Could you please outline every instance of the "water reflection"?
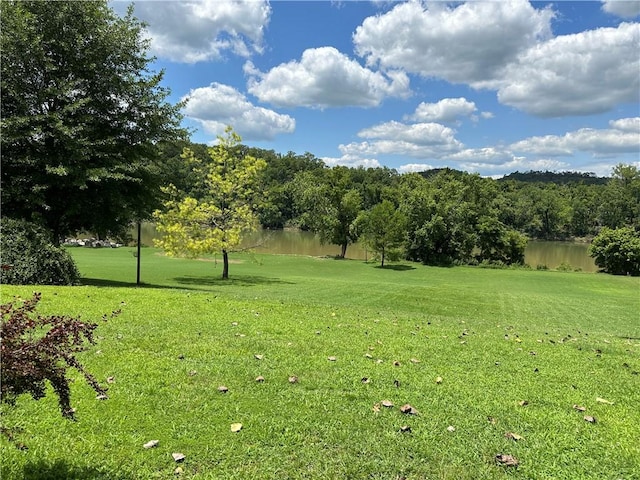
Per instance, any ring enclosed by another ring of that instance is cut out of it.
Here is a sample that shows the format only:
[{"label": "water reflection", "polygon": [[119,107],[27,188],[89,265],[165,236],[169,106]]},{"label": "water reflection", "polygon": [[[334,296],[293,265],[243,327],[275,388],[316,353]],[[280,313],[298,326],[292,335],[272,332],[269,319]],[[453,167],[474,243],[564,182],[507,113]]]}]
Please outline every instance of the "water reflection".
[{"label": "water reflection", "polygon": [[[261,230],[249,235],[243,243],[243,248],[252,248],[259,253],[285,254],[317,256],[337,256],[340,252],[340,247],[335,245],[322,245],[313,233],[295,230]],[[585,272],[594,272],[598,270],[594,263],[592,258],[588,256],[588,243],[564,242],[529,241],[525,253],[525,262],[534,268],[543,265],[553,270],[564,263],[575,269],[579,269]],[[362,245],[355,243],[347,248],[347,258],[361,260],[370,259],[371,253],[366,251]],[[142,224],[142,244],[152,246],[153,240],[157,235],[154,224]]]}]

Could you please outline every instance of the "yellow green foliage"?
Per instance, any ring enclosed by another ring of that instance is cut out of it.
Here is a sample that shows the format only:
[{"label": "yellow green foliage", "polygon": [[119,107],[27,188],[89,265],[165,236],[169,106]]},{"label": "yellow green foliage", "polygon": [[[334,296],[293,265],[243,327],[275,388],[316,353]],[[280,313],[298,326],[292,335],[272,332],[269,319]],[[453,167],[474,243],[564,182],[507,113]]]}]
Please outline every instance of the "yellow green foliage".
[{"label": "yellow green foliage", "polygon": [[207,253],[226,252],[232,251],[240,245],[244,233],[255,230],[257,224],[255,212],[254,196],[260,172],[267,166],[265,161],[243,153],[240,143],[242,139],[228,126],[225,137],[218,136],[218,144],[209,149],[209,159],[198,159],[190,149],[185,149],[182,156],[199,176],[205,195],[202,199],[181,196],[179,191],[171,185],[165,190],[169,195],[169,200],[164,203],[164,211],[154,212],[158,230],[164,236],[156,241],[156,245],[164,250],[168,255],[194,257]]}]

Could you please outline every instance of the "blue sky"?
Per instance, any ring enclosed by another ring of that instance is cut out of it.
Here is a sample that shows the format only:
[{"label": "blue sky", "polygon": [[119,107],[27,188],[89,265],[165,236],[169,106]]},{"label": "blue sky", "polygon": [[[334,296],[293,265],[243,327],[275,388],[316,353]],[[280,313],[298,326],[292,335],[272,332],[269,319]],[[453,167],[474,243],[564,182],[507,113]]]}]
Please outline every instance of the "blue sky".
[{"label": "blue sky", "polygon": [[[449,167],[496,177],[518,170],[575,170],[607,175],[618,162],[640,164],[640,1],[530,2],[525,0],[456,2],[428,1],[260,1],[234,2],[208,0],[200,1],[136,1],[134,14],[147,23],[152,55],[158,57],[153,68],[166,70],[164,83],[172,90],[171,101],[186,100],[184,125],[193,129],[192,141],[212,144],[230,123],[246,144],[279,152],[312,153],[329,165],[386,166],[402,172]],[[126,2],[111,3],[118,13],[126,10]]]}]

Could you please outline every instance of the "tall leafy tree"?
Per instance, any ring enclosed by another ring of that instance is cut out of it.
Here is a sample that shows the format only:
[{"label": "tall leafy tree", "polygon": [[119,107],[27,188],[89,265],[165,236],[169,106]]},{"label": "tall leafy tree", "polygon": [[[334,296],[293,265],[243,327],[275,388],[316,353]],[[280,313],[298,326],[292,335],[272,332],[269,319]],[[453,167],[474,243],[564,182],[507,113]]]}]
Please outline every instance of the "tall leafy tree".
[{"label": "tall leafy tree", "polygon": [[633,226],[640,229],[640,170],[636,167],[632,165],[618,164],[613,168],[612,175],[603,192],[599,210],[599,216],[602,225],[611,228],[618,228],[626,226]]},{"label": "tall leafy tree", "polygon": [[2,2],[1,29],[1,89],[2,207],[3,215],[36,221],[51,230],[55,240],[79,230],[89,230],[101,235],[122,231],[131,220],[149,215],[158,204],[157,145],[164,140],[173,140],[182,136],[180,106],[167,103],[168,90],[161,85],[163,72],[153,72],[143,25],[133,15],[132,6],[125,17],[118,17],[109,7],[107,1],[7,1]]},{"label": "tall leafy tree", "polygon": [[256,203],[257,189],[261,171],[266,167],[266,162],[262,159],[246,154],[240,144],[242,138],[228,126],[225,136],[218,136],[218,144],[209,149],[209,159],[196,158],[192,150],[186,148],[182,156],[191,166],[200,183],[196,190],[207,193],[201,198],[181,194],[173,184],[166,190],[172,197],[165,202],[163,211],[158,210],[155,215],[158,231],[164,235],[155,243],[172,256],[196,257],[203,254],[221,252],[223,257],[223,269],[222,278],[227,279],[229,275],[229,263],[228,254],[239,247],[244,234],[257,228]]},{"label": "tall leafy tree", "polygon": [[302,227],[307,228],[317,234],[321,242],[339,245],[341,249],[340,257],[344,259],[349,244],[354,243],[357,239],[357,233],[354,223],[362,207],[362,197],[353,182],[351,169],[345,167],[335,167],[330,169],[302,172],[296,176],[293,182],[293,189],[296,205],[300,212],[299,220]]},{"label": "tall leafy tree", "polygon": [[362,212],[357,220],[357,225],[360,232],[360,240],[369,248],[379,256],[381,263],[381,267],[384,267],[386,258],[390,255],[393,257],[398,257],[400,248],[403,246],[406,234],[406,219],[403,212],[397,208],[390,200],[383,200],[369,210]]}]

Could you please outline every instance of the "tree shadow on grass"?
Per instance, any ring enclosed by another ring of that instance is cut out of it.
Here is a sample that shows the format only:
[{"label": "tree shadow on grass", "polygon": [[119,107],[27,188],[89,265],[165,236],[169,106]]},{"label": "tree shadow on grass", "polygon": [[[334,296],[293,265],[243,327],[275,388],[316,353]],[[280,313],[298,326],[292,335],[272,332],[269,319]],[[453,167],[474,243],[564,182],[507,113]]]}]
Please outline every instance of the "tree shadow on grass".
[{"label": "tree shadow on grass", "polygon": [[139,286],[134,282],[125,282],[105,279],[83,278],[81,280],[82,285],[90,286],[105,287],[139,288],[158,289],[189,290],[207,290],[211,287],[226,286],[250,286],[272,284],[293,284],[293,283],[274,278],[255,276],[233,276],[226,280],[218,276],[183,276],[170,279],[179,285],[166,285],[150,284],[142,282]]},{"label": "tree shadow on grass", "polygon": [[379,265],[378,264],[375,268],[384,270],[403,271],[415,270],[417,268],[416,267],[409,265],[386,265],[383,267]]},{"label": "tree shadow on grass", "polygon": [[184,290],[184,287],[165,285],[151,284],[142,282],[139,285],[134,282],[126,282],[113,280],[92,278],[83,277],[81,280],[81,285],[84,286],[109,287],[136,288],[165,289],[173,289]]},{"label": "tree shadow on grass", "polygon": [[26,480],[115,480],[129,480],[134,477],[124,475],[118,472],[108,471],[106,469],[88,466],[83,466],[71,465],[63,460],[57,460],[53,462],[39,461],[30,462],[25,465],[23,471],[23,479]]},{"label": "tree shadow on grass", "polygon": [[172,279],[179,284],[183,285],[204,286],[202,287],[217,286],[249,286],[275,284],[286,284],[293,285],[293,282],[284,281],[277,278],[273,278],[258,276],[247,276],[241,275],[239,276],[232,276],[228,279],[224,280],[219,276],[206,276],[208,277],[190,276],[176,277]]}]

